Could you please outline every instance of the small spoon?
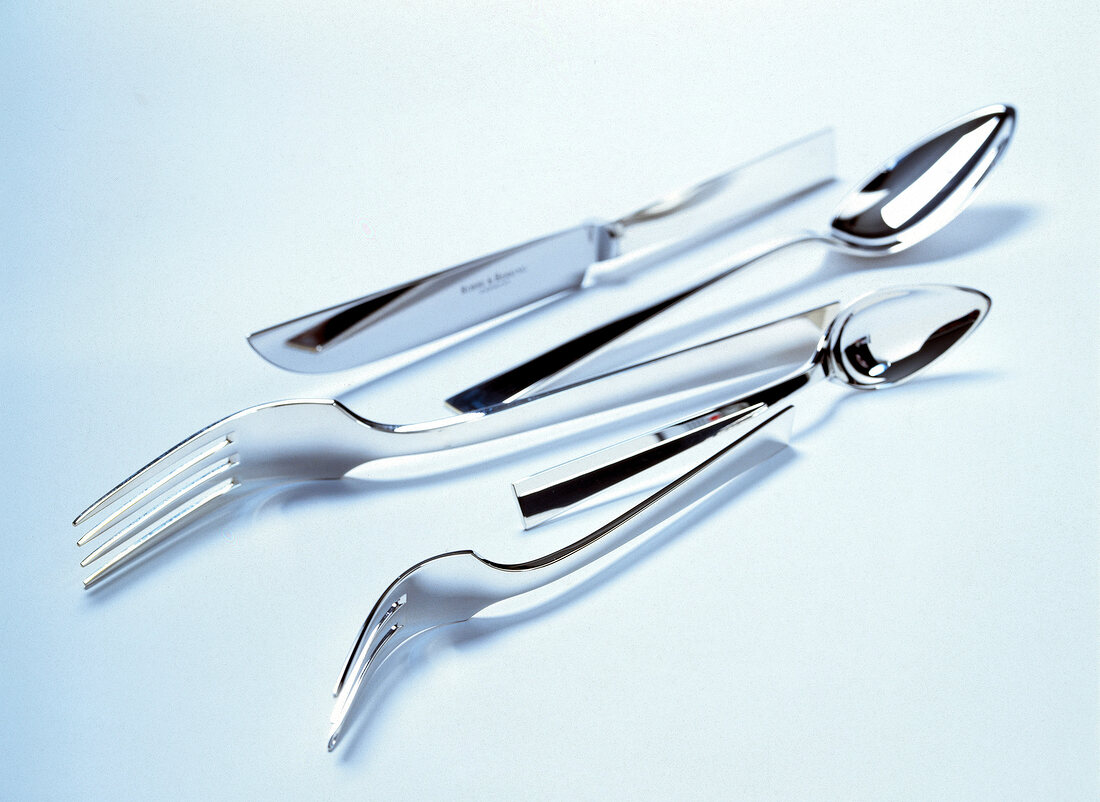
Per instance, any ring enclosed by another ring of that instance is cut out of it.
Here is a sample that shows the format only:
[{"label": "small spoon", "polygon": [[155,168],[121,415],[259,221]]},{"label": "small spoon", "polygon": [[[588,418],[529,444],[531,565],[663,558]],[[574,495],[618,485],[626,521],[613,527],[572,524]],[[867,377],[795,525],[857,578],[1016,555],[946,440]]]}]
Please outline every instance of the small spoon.
[{"label": "small spoon", "polygon": [[803,368],[791,375],[751,394],[754,401],[770,405],[786,399],[799,389],[826,377],[861,391],[879,389],[902,383],[938,359],[972,333],[988,313],[992,302],[988,295],[976,289],[951,285],[926,284],[879,289],[858,298],[842,310],[826,330],[816,351]]},{"label": "small spoon", "polygon": [[1009,144],[1015,127],[1015,110],[1009,105],[990,105],[952,122],[888,161],[842,199],[826,232],[806,231],[762,244],[705,280],[677,294],[591,330],[524,363],[448,398],[446,403],[463,413],[544,390],[561,382],[564,371],[590,359],[608,344],[665,310],[768,255],[802,242],[819,241],[848,254],[870,257],[896,253],[919,243],[952,221],[974,197],[975,192]]},{"label": "small spoon", "polygon": [[827,378],[858,390],[878,390],[905,382],[967,337],[983,320],[991,305],[989,297],[980,291],[962,287],[930,284],[881,289],[860,297],[841,310],[823,334],[812,357],[805,364],[786,377],[691,418],[567,462],[514,483],[513,488],[527,529],[531,528],[580,505],[589,506],[611,497],[596,498],[610,490],[632,492],[663,477],[662,471],[675,466],[670,461],[714,436],[764,412],[787,405],[797,391]]}]

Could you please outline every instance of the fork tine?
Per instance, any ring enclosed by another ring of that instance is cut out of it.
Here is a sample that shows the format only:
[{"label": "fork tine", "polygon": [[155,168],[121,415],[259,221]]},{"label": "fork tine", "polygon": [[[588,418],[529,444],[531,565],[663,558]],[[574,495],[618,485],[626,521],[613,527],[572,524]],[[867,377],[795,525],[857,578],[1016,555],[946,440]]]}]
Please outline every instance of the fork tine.
[{"label": "fork tine", "polygon": [[83,581],[86,590],[108,576],[136,555],[153,544],[167,533],[178,526],[181,522],[205,506],[233,490],[239,484],[235,478],[229,478],[199,495],[188,504],[144,533]]},{"label": "fork tine", "polygon": [[[183,458],[197,448],[202,448],[212,441],[206,439],[230,419],[226,418],[209,425],[180,442],[144,466],[110,490],[94,502],[74,519],[73,525],[78,526],[100,510],[156,473],[171,461]],[[231,440],[229,433],[222,433],[226,440]]]},{"label": "fork tine", "polygon": [[[77,542],[77,546],[82,546],[98,536],[128,511],[171,482],[230,444],[231,440],[227,437],[223,437],[208,447],[194,452],[192,456],[179,464],[170,471],[119,506],[107,517],[94,527],[88,530]],[[147,469],[141,471],[113,490],[77,518],[75,525],[85,520],[109,498]],[[163,456],[149,465],[161,462]]]},{"label": "fork tine", "polygon": [[358,689],[363,682],[368,672],[381,664],[380,656],[389,645],[387,656],[406,640],[420,633],[416,631],[407,636],[398,637],[391,645],[390,641],[402,630],[401,624],[393,624],[387,629],[381,620],[371,628],[367,646],[350,662],[345,671],[345,676],[351,674],[351,682],[343,687],[343,692],[337,695],[337,701],[330,718],[331,728],[327,746],[329,752],[333,751],[341,739],[351,711],[356,701]]},{"label": "fork tine", "polygon": [[414,626],[406,628],[398,615],[409,599],[408,577],[416,573],[422,564],[410,569],[396,579],[378,600],[365,620],[345,661],[334,691],[336,701],[330,719],[331,727],[327,749],[332,752],[339,741],[366,676],[371,673],[396,650],[407,641],[434,627]]},{"label": "fork tine", "polygon": [[160,517],[162,513],[187,496],[202,485],[230,470],[237,462],[235,455],[220,461],[195,475],[190,481],[174,491],[150,509],[140,514],[82,560],[81,565],[86,566],[114,548],[121,542]]},{"label": "fork tine", "polygon": [[[371,628],[372,617],[368,617],[363,623],[359,632],[346,658],[340,675],[333,692],[334,697],[338,696],[343,688],[365,636]],[[378,629],[404,604],[407,597],[403,594],[399,599],[395,600],[373,629]]]}]

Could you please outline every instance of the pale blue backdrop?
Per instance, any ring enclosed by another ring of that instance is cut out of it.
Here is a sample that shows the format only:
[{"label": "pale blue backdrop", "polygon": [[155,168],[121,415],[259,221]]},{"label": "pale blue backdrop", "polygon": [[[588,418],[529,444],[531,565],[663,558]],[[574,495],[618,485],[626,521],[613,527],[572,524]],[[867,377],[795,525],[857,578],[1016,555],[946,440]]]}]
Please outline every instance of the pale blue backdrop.
[{"label": "pale blue backdrop", "polygon": [[[449,3],[0,3],[0,256],[3,405],[3,579],[0,592],[0,796],[15,799],[405,798],[1095,799],[1097,794],[1097,219],[1097,21],[1095,3],[757,2]],[[987,325],[925,378],[892,392],[858,395],[831,387],[801,409],[791,453],[615,571],[536,616],[430,641],[365,711],[339,752],[325,752],[331,685],[356,628],[383,587],[406,566],[440,551],[469,547],[503,561],[546,552],[602,522],[603,510],[522,534],[507,484],[572,452],[565,444],[457,473],[342,482],[273,494],[186,538],[100,593],[83,593],[72,517],[96,496],[191,431],[236,409],[275,398],[340,396],[369,416],[394,423],[441,415],[439,399],[538,346],[538,332],[573,330],[687,280],[765,231],[745,232],[638,284],[584,300],[364,390],[355,374],[314,377],[283,373],[254,356],[243,337],[257,328],[598,215],[610,215],[828,124],[836,128],[839,183],[788,212],[784,226],[823,225],[840,192],[890,153],[958,114],[997,101],[1020,110],[1017,140],[975,204],[936,240],[885,263],[856,262],[809,248],[708,292],[693,313],[731,309],[741,326],[886,284],[926,281],[973,284],[995,299]]]}]

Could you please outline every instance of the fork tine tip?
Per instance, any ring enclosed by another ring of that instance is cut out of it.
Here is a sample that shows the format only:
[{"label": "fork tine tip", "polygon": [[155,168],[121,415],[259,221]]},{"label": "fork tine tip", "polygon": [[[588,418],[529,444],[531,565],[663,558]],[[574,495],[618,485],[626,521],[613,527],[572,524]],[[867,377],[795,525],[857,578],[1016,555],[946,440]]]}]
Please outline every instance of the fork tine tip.
[{"label": "fork tine tip", "polygon": [[78,526],[86,520],[94,511],[97,505],[101,502],[97,501],[79,514],[72,522],[72,526]]}]

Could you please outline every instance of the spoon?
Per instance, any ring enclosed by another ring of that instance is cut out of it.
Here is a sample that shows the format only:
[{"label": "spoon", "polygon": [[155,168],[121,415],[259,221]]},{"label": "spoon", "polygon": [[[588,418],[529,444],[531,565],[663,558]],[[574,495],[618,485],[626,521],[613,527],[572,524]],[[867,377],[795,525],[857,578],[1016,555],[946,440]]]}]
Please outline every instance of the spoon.
[{"label": "spoon", "polygon": [[[824,332],[813,355],[796,371],[766,386],[655,432],[650,432],[530,476],[513,485],[526,528],[531,528],[579,505],[591,506],[598,496],[613,488],[636,490],[641,474],[690,450],[712,436],[768,410],[787,405],[795,393],[826,378],[860,391],[881,389],[905,382],[966,338],[982,322],[991,305],[990,297],[977,290],[958,286],[929,284],[880,289],[860,297],[842,309]],[[647,478],[648,483],[660,478],[656,469]]]},{"label": "spoon", "polygon": [[826,231],[805,231],[761,244],[706,279],[678,293],[587,332],[528,361],[452,396],[446,402],[462,413],[538,392],[560,382],[565,371],[589,360],[615,340],[669,308],[768,255],[802,242],[818,241],[847,254],[872,257],[896,253],[919,243],[952,221],[974,197],[975,192],[1008,145],[1015,127],[1015,110],[1009,105],[992,105],[973,112],[948,124],[888,161],[842,199]]}]

